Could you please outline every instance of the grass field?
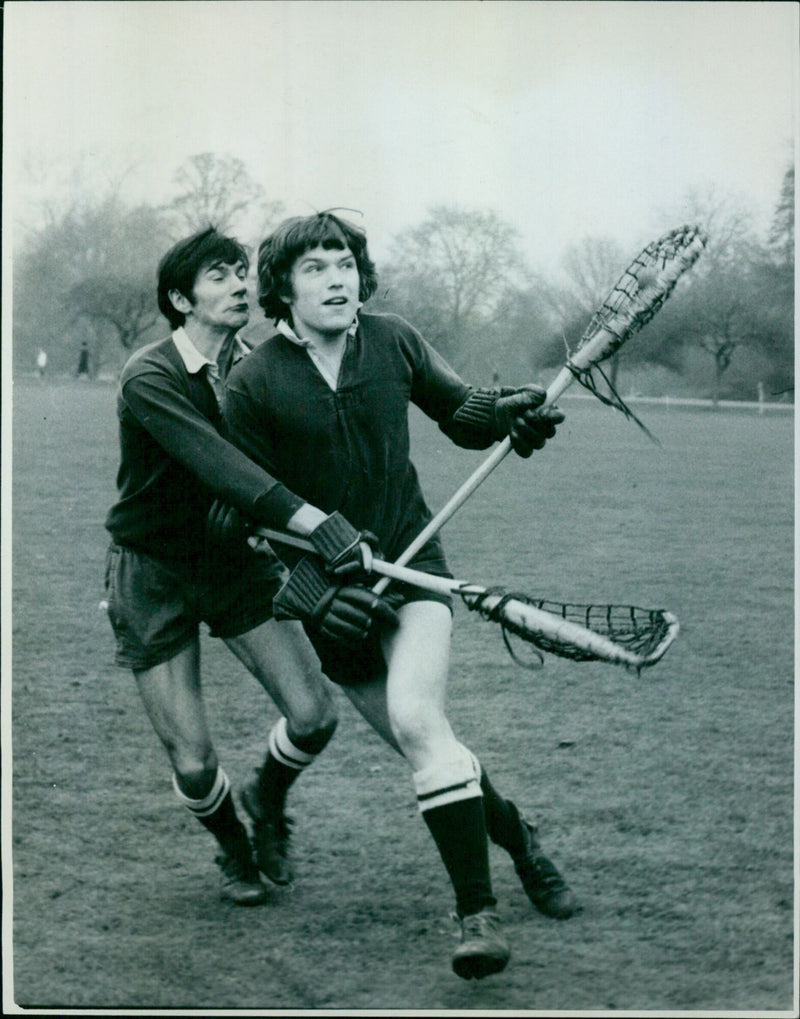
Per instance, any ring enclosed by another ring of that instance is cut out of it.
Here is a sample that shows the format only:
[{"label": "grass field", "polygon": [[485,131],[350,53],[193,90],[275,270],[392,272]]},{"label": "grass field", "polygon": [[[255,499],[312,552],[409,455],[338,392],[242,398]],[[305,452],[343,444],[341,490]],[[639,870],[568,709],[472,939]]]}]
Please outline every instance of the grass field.
[{"label": "grass field", "polygon": [[[449,700],[451,721],[501,788],[538,822],[542,840],[580,898],[583,912],[561,924],[532,911],[504,854],[492,848],[494,885],[514,954],[506,973],[476,984],[458,981],[448,965],[456,934],[448,883],[416,808],[407,770],[340,697],[342,721],[328,752],[295,786],[297,885],[262,909],[238,910],[218,902],[213,840],[174,799],[166,758],[143,714],[130,675],[112,665],[111,627],[100,609],[106,542],[102,521],[115,493],[116,435],[113,385],[29,380],[15,382],[13,488],[13,762],[13,817],[3,850],[13,852],[13,887],[5,886],[4,909],[13,911],[13,947],[6,943],[6,1005],[55,1010],[212,1009],[294,1010],[579,1012],[585,1010],[792,1013],[795,907],[793,855],[794,681],[793,417],[648,409],[642,414],[663,445],[658,449],[620,415],[591,401],[564,401],[568,417],[556,440],[530,462],[509,457],[443,531],[455,575],[554,598],[629,602],[672,609],[682,621],[681,636],[662,662],[640,678],[612,666],[548,659],[541,672],[522,671],[506,654],[498,628],[457,608]],[[204,675],[211,722],[221,758],[236,787],[259,761],[277,711],[226,649],[204,639]],[[429,423],[413,418],[414,455],[431,505],[437,509],[481,460],[482,454],[456,450]]]}]

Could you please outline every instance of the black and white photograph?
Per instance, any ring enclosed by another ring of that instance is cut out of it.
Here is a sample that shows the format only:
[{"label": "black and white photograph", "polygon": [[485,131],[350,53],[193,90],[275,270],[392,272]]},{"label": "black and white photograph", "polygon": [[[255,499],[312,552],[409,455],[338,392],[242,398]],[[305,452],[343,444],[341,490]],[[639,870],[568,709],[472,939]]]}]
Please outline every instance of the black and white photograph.
[{"label": "black and white photograph", "polygon": [[571,0],[7,0],[3,7],[2,464],[0,663],[3,1014],[799,1017],[795,647],[795,174],[800,106],[800,7],[786,2]]}]

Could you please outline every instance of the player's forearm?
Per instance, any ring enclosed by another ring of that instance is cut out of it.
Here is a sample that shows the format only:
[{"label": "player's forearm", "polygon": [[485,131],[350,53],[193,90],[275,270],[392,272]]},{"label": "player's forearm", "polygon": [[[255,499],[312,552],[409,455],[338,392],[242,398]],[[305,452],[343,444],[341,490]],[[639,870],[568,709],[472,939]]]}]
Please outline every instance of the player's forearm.
[{"label": "player's forearm", "polygon": [[188,470],[208,489],[260,525],[283,528],[304,502],[219,432],[211,421],[198,411],[194,404],[183,395],[173,391],[157,376],[126,385],[124,395],[131,412],[169,456]]},{"label": "player's forearm", "polygon": [[308,503],[304,503],[292,516],[286,523],[286,529],[291,532],[305,536],[310,534],[326,519],[328,515],[316,507]]}]

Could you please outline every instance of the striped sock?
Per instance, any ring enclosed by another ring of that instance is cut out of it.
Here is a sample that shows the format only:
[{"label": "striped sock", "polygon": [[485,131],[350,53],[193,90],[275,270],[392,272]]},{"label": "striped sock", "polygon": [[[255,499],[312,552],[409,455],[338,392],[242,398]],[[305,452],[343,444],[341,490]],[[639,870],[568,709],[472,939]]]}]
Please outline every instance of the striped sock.
[{"label": "striped sock", "polygon": [[480,786],[469,753],[460,753],[455,757],[415,773],[413,779],[420,811],[434,839],[455,891],[457,912],[461,917],[478,912],[485,907],[497,904],[492,892],[488,855],[488,847]]},{"label": "striped sock", "polygon": [[230,790],[230,783],[227,775],[222,768],[218,767],[211,789],[205,796],[199,799],[189,798],[180,788],[177,777],[173,772],[173,787],[178,798],[206,829],[214,835],[225,853],[229,855],[236,855],[240,853],[249,853],[249,843],[246,830],[237,816]]},{"label": "striped sock", "polygon": [[260,800],[265,808],[280,813],[284,810],[286,796],[291,785],[308,766],[312,764],[327,744],[333,733],[333,729],[320,731],[307,737],[290,737],[286,720],[283,716],[273,727],[269,735],[268,750],[263,766],[260,770],[258,783]]},{"label": "striped sock", "polygon": [[524,852],[528,844],[523,829],[519,811],[513,801],[505,799],[494,787],[478,759],[472,752],[464,748],[469,753],[479,780],[482,793],[487,834],[491,841],[507,851],[513,858]]}]

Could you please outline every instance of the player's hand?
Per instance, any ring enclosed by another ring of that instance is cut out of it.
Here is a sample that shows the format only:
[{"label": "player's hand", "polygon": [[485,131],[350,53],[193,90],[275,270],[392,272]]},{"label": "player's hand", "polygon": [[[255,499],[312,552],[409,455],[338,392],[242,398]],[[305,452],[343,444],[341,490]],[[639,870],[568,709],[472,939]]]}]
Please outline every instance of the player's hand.
[{"label": "player's hand", "polygon": [[311,630],[341,642],[356,644],[363,642],[372,632],[384,627],[395,628],[399,622],[397,615],[385,600],[364,586],[332,584],[324,569],[314,557],[306,556],[299,562],[273,600],[274,619],[299,619]]},{"label": "player's hand", "polygon": [[541,407],[546,397],[546,390],[539,386],[531,384],[523,387],[509,395],[499,397],[495,403],[494,412],[496,433],[500,438],[509,437],[512,447],[517,454],[525,458],[529,457],[535,449],[541,449],[549,439],[555,435],[556,426],[564,421],[565,415],[555,406]]},{"label": "player's hand", "polygon": [[228,563],[232,554],[246,550],[247,540],[253,529],[252,523],[234,507],[218,497],[212,505],[207,516],[205,536],[207,565],[213,570]]},{"label": "player's hand", "polygon": [[330,573],[337,577],[345,577],[349,579],[362,578],[371,572],[373,555],[378,552],[378,538],[370,532],[356,530],[343,515],[336,511],[329,516],[310,533],[308,537],[317,552],[323,559]]}]

